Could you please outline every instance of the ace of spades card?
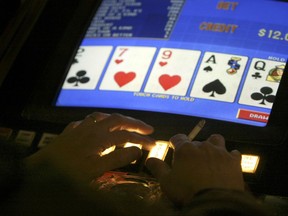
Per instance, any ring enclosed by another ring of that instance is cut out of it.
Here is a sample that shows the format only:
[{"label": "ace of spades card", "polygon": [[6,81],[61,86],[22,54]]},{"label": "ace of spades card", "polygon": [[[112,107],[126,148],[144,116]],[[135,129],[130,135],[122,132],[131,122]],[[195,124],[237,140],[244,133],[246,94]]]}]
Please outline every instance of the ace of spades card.
[{"label": "ace of spades card", "polygon": [[120,46],[116,48],[116,49],[106,71],[102,82],[100,86],[101,91],[102,90],[130,91],[140,91],[145,78],[153,58],[156,50],[156,48],[152,47],[139,47],[129,46],[125,47]]},{"label": "ace of spades card", "polygon": [[213,100],[229,102],[234,102],[245,68],[249,57],[230,54],[217,53],[211,52],[206,52],[203,58],[193,85],[190,96],[192,97]]},{"label": "ace of spades card", "polygon": [[106,63],[112,50],[112,46],[81,46],[78,50],[73,62],[66,77],[66,79],[62,87],[64,89],[95,89],[100,77],[101,73],[102,73]]},{"label": "ace of spades card", "polygon": [[195,70],[198,61],[201,53],[200,51],[179,49],[165,48],[161,48],[157,57],[145,88],[145,92],[149,92],[185,96]]},{"label": "ace of spades card", "polygon": [[242,104],[255,106],[257,107],[272,108],[272,107],[279,85],[285,66],[285,63],[276,61],[261,59],[257,58],[253,58],[249,68],[247,76],[240,96],[239,103]]}]

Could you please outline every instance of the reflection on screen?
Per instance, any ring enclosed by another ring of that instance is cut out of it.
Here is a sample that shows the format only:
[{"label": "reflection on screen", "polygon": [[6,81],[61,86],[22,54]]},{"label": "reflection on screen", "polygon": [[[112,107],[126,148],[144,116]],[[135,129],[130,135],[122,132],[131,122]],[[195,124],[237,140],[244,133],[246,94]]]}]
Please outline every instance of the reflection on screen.
[{"label": "reflection on screen", "polygon": [[288,16],[288,4],[282,1],[259,0],[255,1],[241,0],[236,1],[186,0],[104,0],[95,15],[69,70],[56,104],[60,106],[115,108],[152,111],[202,117],[258,126],[266,126],[286,63],[288,50],[288,24],[285,20]]}]

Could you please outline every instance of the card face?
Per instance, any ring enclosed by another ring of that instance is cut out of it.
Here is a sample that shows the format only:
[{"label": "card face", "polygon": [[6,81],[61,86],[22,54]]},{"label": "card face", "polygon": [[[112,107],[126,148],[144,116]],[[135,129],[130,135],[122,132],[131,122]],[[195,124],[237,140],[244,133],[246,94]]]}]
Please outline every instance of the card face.
[{"label": "card face", "polygon": [[250,66],[248,72],[239,101],[240,105],[241,104],[249,105],[259,107],[272,108],[272,107],[279,85],[281,79],[285,68],[285,63],[281,62],[274,61],[261,59],[257,58],[253,58]]},{"label": "card face", "polygon": [[191,97],[228,102],[234,102],[247,62],[249,57],[236,55],[210,52],[206,52],[201,63],[190,95]]},{"label": "card face", "polygon": [[156,50],[156,48],[152,47],[136,47],[130,46],[124,47],[120,46],[116,48],[116,49],[111,60],[107,69],[100,87],[101,90],[131,91],[140,91]]},{"label": "card face", "polygon": [[158,55],[150,75],[147,84],[145,88],[145,92],[149,92],[176,95],[185,96],[187,92],[190,83],[200,56],[201,52],[199,51],[179,49],[161,48]]},{"label": "card face", "polygon": [[78,50],[76,56],[68,73],[64,84],[62,88],[65,89],[95,89],[96,86],[102,73],[106,63],[109,57],[113,47],[111,46],[81,46]]}]

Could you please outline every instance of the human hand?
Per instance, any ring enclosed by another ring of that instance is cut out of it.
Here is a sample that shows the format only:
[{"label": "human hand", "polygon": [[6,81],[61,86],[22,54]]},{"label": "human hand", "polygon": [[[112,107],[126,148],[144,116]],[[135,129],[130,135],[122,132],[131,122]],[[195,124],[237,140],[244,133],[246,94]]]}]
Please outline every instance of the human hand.
[{"label": "human hand", "polygon": [[200,191],[206,189],[219,189],[244,190],[244,183],[241,168],[241,154],[236,150],[229,152],[226,150],[224,138],[220,135],[211,135],[206,141],[202,142],[195,141],[191,142],[186,135],[178,134],[171,138],[170,142],[174,145],[175,149],[174,156],[174,160],[171,168],[164,162],[155,158],[151,158],[147,160],[146,165],[147,167],[155,177],[159,179],[163,193],[173,202],[178,205],[184,205],[190,202],[195,194]]},{"label": "human hand", "polygon": [[26,162],[28,167],[32,168],[41,163],[47,163],[68,177],[78,182],[82,181],[87,183],[100,176],[107,171],[122,167],[141,157],[141,150],[136,147],[122,148],[101,157],[100,153],[106,149],[114,145],[121,146],[127,142],[142,144],[144,148],[149,148],[154,142],[150,137],[144,136],[153,133],[153,128],[140,120],[118,114],[93,113],[82,121],[70,123],[65,129],[53,142],[43,149],[37,152],[33,155],[27,158]]}]

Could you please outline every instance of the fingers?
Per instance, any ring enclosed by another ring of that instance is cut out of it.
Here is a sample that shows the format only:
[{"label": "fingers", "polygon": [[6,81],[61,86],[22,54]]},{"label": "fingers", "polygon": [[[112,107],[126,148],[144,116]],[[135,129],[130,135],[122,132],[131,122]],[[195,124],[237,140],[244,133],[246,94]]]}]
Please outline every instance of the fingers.
[{"label": "fingers", "polygon": [[[206,141],[202,142],[197,141],[193,141],[191,142],[187,136],[183,134],[177,134],[170,139],[170,141],[173,145],[175,148],[175,152],[177,155],[177,152],[185,146],[185,151],[191,149],[192,151],[194,147],[198,147],[200,148],[204,147],[203,145],[204,143],[206,147],[209,147],[210,145],[214,146],[219,147],[226,150],[225,139],[222,135],[218,134],[214,134],[209,137]],[[241,160],[241,153],[237,150],[233,150],[232,152],[231,150],[231,155],[239,159],[240,158]]]},{"label": "fingers", "polygon": [[82,139],[83,137],[80,137],[80,142],[79,149],[80,151],[86,153],[84,154],[89,154],[92,152],[96,153],[94,154],[99,154],[112,146],[123,147],[127,143],[139,144],[143,146],[141,147],[146,150],[151,150],[154,145],[155,147],[155,141],[152,137],[144,136],[139,134],[126,131],[115,131],[111,132],[103,131],[99,127],[97,132],[97,128],[95,128],[96,131],[92,131],[86,135],[84,137],[84,140]]},{"label": "fingers", "polygon": [[111,116],[110,114],[98,112],[93,112],[95,113],[90,114],[87,116],[86,117],[83,121],[81,125],[81,126],[85,127],[87,126],[91,126],[98,122],[99,122]]},{"label": "fingers", "polygon": [[79,125],[80,125],[82,121],[74,121],[76,122],[72,122],[67,125],[63,131],[63,133],[67,133],[71,131]]},{"label": "fingers", "polygon": [[145,135],[150,134],[154,131],[153,127],[147,124],[142,121],[130,117],[124,116],[120,114],[112,114],[111,117],[106,119],[105,123],[109,128],[110,131],[121,130],[125,130],[130,132],[134,132]]},{"label": "fingers", "polygon": [[[218,134],[214,134],[210,136],[207,140],[207,142],[211,143],[212,145],[222,148],[223,150],[227,151],[225,143],[225,139],[222,135]],[[242,160],[241,159],[241,153],[237,150],[231,150],[233,151],[229,152],[232,157],[238,161]]]},{"label": "fingers", "polygon": [[110,114],[103,113],[97,112],[96,112],[86,116],[86,118],[84,120],[72,122],[68,124],[65,128],[62,133],[68,133],[80,125],[82,126],[80,127],[85,127],[90,126],[94,124],[98,121],[100,121],[110,116]]},{"label": "fingers", "polygon": [[[144,150],[151,150],[154,145],[155,147],[155,140],[150,137],[146,136],[139,135],[139,134],[126,131],[112,131],[114,132],[110,132],[109,141],[109,143],[111,143],[117,146],[121,146],[126,143],[128,142],[136,144],[141,144]],[[110,147],[109,145],[108,147]]]},{"label": "fingers", "polygon": [[186,135],[184,134],[179,134],[175,135],[172,137],[170,139],[171,144],[174,146],[175,150],[179,149],[182,145],[186,143],[190,143],[190,141]]},{"label": "fingers", "polygon": [[165,176],[169,173],[171,169],[170,168],[165,162],[159,159],[155,158],[148,158],[146,162],[146,166],[151,173],[155,178],[160,179]]},{"label": "fingers", "polygon": [[[212,135],[206,140],[215,146],[221,147],[222,148],[226,150],[225,140],[223,136],[218,134],[213,134],[215,135]],[[241,153],[237,150],[232,150],[230,153],[231,155],[239,160],[241,160]]]},{"label": "fingers", "polygon": [[141,144],[145,150],[150,150],[155,144],[155,140],[149,137],[143,135],[149,134],[153,132],[153,127],[139,120],[118,114],[110,114],[95,112],[88,116],[82,121],[71,123],[67,126],[63,133],[68,134],[70,139],[76,142],[81,143],[81,151],[86,153],[93,151],[99,153],[108,148],[114,145],[121,147],[126,143],[129,142],[137,144]]},{"label": "fingers", "polygon": [[140,158],[142,154],[142,152],[139,148],[135,147],[127,147],[129,148],[125,148],[117,150],[101,157],[96,159],[98,161],[94,163],[97,164],[97,168],[95,165],[95,172],[93,177],[97,177],[104,173],[104,172],[112,170],[123,167]]},{"label": "fingers", "polygon": [[233,150],[231,151],[231,155],[232,155],[237,159],[241,161],[242,156],[240,152],[237,150]]},{"label": "fingers", "polygon": [[154,131],[153,127],[143,122],[143,121],[119,114],[109,114],[96,112],[92,114],[87,116],[83,121],[81,125],[81,127],[90,127],[95,125],[96,124],[100,124],[102,128],[108,130],[108,131],[125,130],[130,132],[134,132],[145,135],[150,134]]},{"label": "fingers", "polygon": [[214,134],[210,136],[207,140],[207,141],[216,146],[221,147],[226,149],[225,144],[225,140],[223,136],[218,134]]},{"label": "fingers", "polygon": [[[170,142],[174,145],[175,149],[178,149],[185,144],[189,144],[189,143],[194,145],[195,146],[201,146],[201,142],[195,141],[190,141],[188,137],[186,135],[182,134],[178,134],[174,136],[170,139]],[[225,140],[223,136],[218,134],[214,134],[210,136],[206,141],[211,144],[215,146],[217,146],[225,148]]]}]

